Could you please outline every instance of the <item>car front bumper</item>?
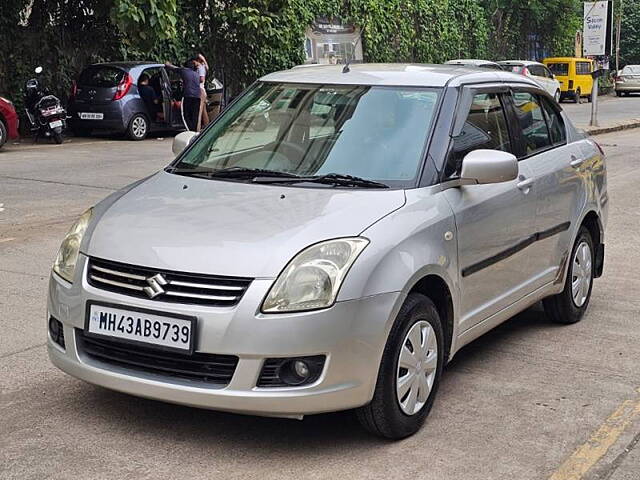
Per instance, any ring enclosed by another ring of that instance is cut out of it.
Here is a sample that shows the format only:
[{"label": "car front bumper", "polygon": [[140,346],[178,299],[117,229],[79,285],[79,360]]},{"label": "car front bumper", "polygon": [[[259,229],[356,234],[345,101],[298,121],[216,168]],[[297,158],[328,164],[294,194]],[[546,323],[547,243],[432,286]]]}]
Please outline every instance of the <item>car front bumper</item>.
[{"label": "car front bumper", "polygon": [[[48,337],[48,350],[51,361],[66,373],[93,384],[138,396],[203,408],[249,414],[299,418],[303,415],[348,409],[362,406],[371,400],[387,335],[401,300],[400,292],[389,293],[337,303],[329,309],[302,313],[267,315],[259,313],[259,307],[273,280],[255,279],[237,306],[222,308],[172,304],[136,298],[100,290],[88,285],[83,274],[83,281],[70,285],[52,273],[49,286],[48,314],[60,321],[64,328],[65,350]],[[168,374],[149,373],[103,362],[84,353],[78,333],[84,328],[86,302],[92,300],[171,313],[179,313],[198,316],[197,351],[201,353],[235,355],[240,358],[231,380],[225,387],[176,378]],[[297,387],[256,387],[265,358],[298,357],[324,354],[326,358],[322,375],[313,384]],[[86,269],[86,257],[81,256],[78,268]]]}]

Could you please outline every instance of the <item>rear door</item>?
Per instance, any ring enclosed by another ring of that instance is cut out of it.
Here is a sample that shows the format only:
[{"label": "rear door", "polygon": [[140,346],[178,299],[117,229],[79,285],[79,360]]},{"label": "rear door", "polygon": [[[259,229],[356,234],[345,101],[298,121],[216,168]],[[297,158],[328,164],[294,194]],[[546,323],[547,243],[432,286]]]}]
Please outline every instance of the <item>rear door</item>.
[{"label": "rear door", "polygon": [[532,191],[536,199],[535,232],[535,241],[528,249],[533,271],[533,287],[537,288],[557,279],[571,242],[570,233],[575,226],[571,224],[578,216],[584,201],[581,175],[583,155],[579,148],[567,142],[566,126],[558,106],[543,95],[537,94],[535,90],[515,88],[513,94],[513,104],[515,113],[521,128],[523,149],[519,163],[526,163],[531,175]]},{"label": "rear door", "polygon": [[541,65],[537,65],[529,65],[527,68],[534,80],[540,84],[544,89],[552,95],[554,94],[553,90],[553,86],[551,83],[550,78],[547,78],[545,70],[547,69]]},{"label": "rear door", "polygon": [[112,66],[98,65],[93,65],[84,69],[78,78],[77,87],[76,102],[91,105],[102,105],[110,103],[114,98],[118,84],[122,82],[126,73],[124,70]]},{"label": "rear door", "polygon": [[[531,263],[525,246],[533,231],[535,216],[535,198],[531,193],[529,182],[530,172],[524,163],[520,161],[518,178],[512,181],[488,185],[470,185],[449,189],[444,193],[455,215],[458,243],[458,261],[460,268],[461,310],[461,332],[465,331],[525,296],[530,290],[529,281],[532,276]],[[466,117],[461,134],[452,140],[445,170],[445,178],[455,178],[459,173],[464,156],[473,150],[490,149],[518,153],[512,131],[507,122],[504,98],[508,89],[504,88],[496,90],[477,89],[466,91],[464,95],[472,96],[469,112],[457,112]]]},{"label": "rear door", "polygon": [[165,123],[172,125],[173,121],[172,97],[172,92],[171,85],[168,74],[165,68],[161,68],[161,86],[163,102],[163,111]]}]

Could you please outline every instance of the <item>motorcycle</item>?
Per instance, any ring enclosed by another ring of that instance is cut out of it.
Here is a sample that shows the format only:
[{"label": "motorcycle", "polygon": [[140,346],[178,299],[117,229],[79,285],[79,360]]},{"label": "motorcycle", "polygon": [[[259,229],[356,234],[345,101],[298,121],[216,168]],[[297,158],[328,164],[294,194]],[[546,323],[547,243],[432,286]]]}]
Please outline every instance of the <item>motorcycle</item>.
[{"label": "motorcycle", "polygon": [[[63,143],[63,131],[66,127],[66,111],[62,106],[60,101],[56,96],[49,94],[46,90],[42,88],[37,78],[32,78],[26,82],[25,89],[25,112],[36,141],[41,136],[52,137],[57,144]],[[35,69],[35,73],[38,75],[44,70],[40,66]]]}]

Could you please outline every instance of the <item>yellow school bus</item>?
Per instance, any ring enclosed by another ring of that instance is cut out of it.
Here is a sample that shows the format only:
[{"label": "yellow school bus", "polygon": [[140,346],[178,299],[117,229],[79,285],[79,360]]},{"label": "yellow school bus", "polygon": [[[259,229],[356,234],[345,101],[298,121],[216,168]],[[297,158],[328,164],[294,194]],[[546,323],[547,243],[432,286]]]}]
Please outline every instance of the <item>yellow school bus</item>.
[{"label": "yellow school bus", "polygon": [[591,75],[593,71],[593,61],[587,58],[565,57],[551,57],[543,60],[543,62],[551,71],[561,84],[561,101],[568,98],[579,104],[583,97],[586,97],[590,103],[593,86],[593,79]]}]

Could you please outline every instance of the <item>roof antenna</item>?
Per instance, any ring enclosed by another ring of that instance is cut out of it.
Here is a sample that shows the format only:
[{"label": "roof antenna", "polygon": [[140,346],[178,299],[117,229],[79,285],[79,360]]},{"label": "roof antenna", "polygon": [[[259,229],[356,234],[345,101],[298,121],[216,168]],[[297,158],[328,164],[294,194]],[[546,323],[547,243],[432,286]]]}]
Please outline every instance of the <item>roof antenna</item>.
[{"label": "roof antenna", "polygon": [[364,25],[363,27],[360,31],[360,34],[357,39],[356,42],[352,43],[353,47],[353,54],[351,58],[348,58],[342,70],[342,73],[349,73],[350,71],[350,64],[356,54],[356,50],[359,43],[361,41],[364,29]]}]

